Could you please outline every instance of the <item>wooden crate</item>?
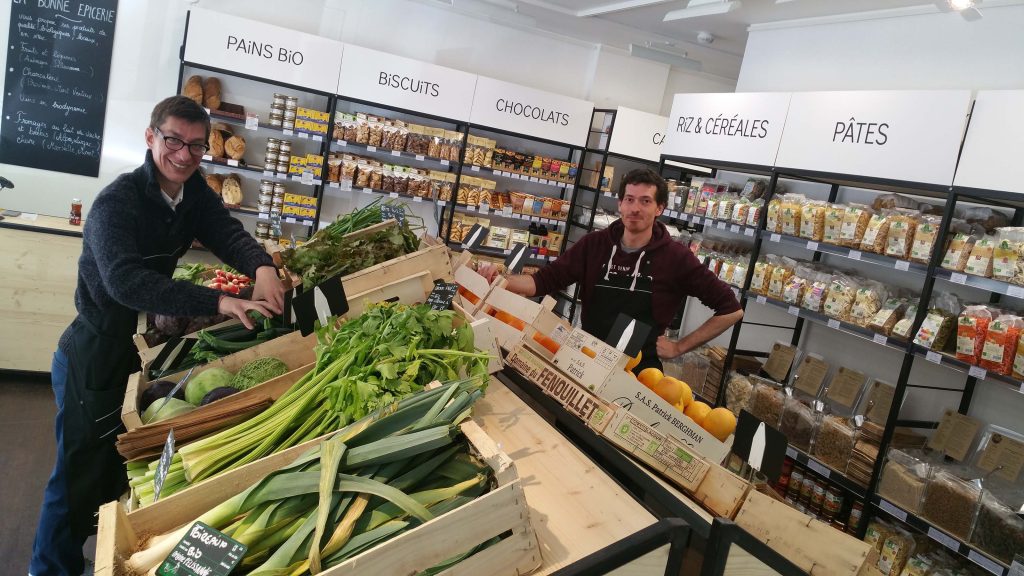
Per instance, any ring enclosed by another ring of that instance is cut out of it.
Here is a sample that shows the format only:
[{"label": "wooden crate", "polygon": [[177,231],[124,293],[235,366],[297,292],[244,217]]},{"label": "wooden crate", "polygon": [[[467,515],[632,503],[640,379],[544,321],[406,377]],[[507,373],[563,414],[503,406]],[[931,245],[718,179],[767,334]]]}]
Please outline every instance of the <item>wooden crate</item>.
[{"label": "wooden crate", "polygon": [[728,518],[734,518],[751,490],[751,484],[745,480],[716,463],[712,463],[707,474],[696,491],[692,493],[694,500],[717,516]]},{"label": "wooden crate", "polygon": [[[493,469],[497,486],[490,492],[459,508],[436,518],[322,573],[327,576],[354,574],[412,574],[437,564],[498,535],[510,532],[511,536],[477,554],[450,572],[460,574],[484,573],[513,576],[524,575],[538,568],[542,561],[537,539],[529,518],[529,509],[515,464],[476,423],[469,421],[461,425],[461,429],[477,453]],[[201,491],[190,488],[142,509],[127,513],[117,501],[106,504],[100,508],[95,571],[97,576],[127,576],[123,563],[147,535],[166,533],[191,522],[204,511],[244,490],[272,472],[292,462],[309,447],[303,445],[253,463],[203,483]]]},{"label": "wooden crate", "polygon": [[735,519],[736,524],[783,555],[806,572],[815,576],[844,575],[859,575],[866,564],[872,564],[871,545],[836,529],[768,496],[752,490],[747,496]]},{"label": "wooden crate", "polygon": [[548,295],[537,303],[497,286],[492,288],[480,308],[481,314],[486,314],[494,317],[500,321],[494,322],[493,330],[500,346],[506,350],[511,350],[523,340],[527,326],[532,325],[542,310],[552,310],[557,302]]},{"label": "wooden crate", "polygon": [[[489,284],[485,279],[459,259],[453,265],[453,279],[460,286],[460,291],[455,300],[457,304],[475,317],[480,314],[480,310],[495,284]],[[462,252],[461,256],[466,259],[470,256],[468,252]],[[466,295],[467,292],[473,296]],[[476,299],[475,303],[472,298]]]},{"label": "wooden crate", "polygon": [[523,345],[550,362],[552,362],[556,353],[568,338],[572,330],[572,326],[562,317],[547,309],[541,309],[532,324],[526,327],[522,341]]},{"label": "wooden crate", "polygon": [[[150,347],[143,336],[148,329],[147,316],[146,312],[139,312],[138,319],[137,331],[133,336],[133,341],[139,354],[142,364],[144,365],[150,362],[160,354],[167,342]],[[220,323],[208,327],[207,329],[215,329],[225,327],[231,325],[240,324],[240,319],[232,318]],[[193,338],[197,337],[198,331],[183,335],[184,338]]]},{"label": "wooden crate", "polygon": [[[197,367],[192,373],[191,379],[203,371],[215,367],[221,368],[234,372],[250,361],[261,357],[272,356],[281,359],[291,371],[315,361],[314,347],[316,343],[315,335],[303,336],[298,332],[291,333]],[[121,418],[128,432],[143,425],[139,408],[139,398],[143,391],[149,387],[151,381],[145,376],[151,366],[145,364],[142,372],[132,375],[129,380],[121,413]],[[218,402],[237,397],[248,398],[260,398],[265,392],[260,388],[270,382],[239,393]],[[204,407],[200,407],[188,414],[160,422],[161,425],[173,426],[183,418],[196,416],[216,402]],[[166,380],[178,381],[183,378],[187,370],[165,377]],[[249,396],[242,397],[243,393]]]}]

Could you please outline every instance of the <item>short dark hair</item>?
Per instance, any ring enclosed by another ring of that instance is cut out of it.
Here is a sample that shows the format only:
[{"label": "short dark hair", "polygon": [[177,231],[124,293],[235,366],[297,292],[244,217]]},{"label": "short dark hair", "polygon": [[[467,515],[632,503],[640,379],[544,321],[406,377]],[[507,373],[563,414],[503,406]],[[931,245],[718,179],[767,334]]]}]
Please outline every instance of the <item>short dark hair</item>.
[{"label": "short dark hair", "polygon": [[202,123],[205,127],[207,140],[209,136],[211,128],[209,115],[204,108],[188,97],[177,95],[166,98],[158,103],[152,111],[151,116],[150,127],[154,129],[158,128],[170,117],[175,117],[191,123]]},{"label": "short dark hair", "polygon": [[626,186],[632,184],[646,184],[656,186],[655,200],[657,205],[662,206],[666,206],[668,202],[668,187],[666,181],[656,172],[649,168],[637,168],[627,173],[621,180],[618,193],[618,199],[622,201],[625,194]]}]

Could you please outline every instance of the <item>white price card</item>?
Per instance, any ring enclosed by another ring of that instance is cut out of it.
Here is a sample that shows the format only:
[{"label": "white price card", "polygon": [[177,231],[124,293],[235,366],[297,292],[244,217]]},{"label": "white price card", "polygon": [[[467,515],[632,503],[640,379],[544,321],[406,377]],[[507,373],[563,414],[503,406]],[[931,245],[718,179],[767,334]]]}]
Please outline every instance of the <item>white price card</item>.
[{"label": "white price card", "polygon": [[704,217],[704,225],[709,226],[711,226],[713,223],[713,219]]},{"label": "white price card", "polygon": [[665,210],[665,215],[671,218],[675,218],[677,217],[677,213],[675,211],[671,210]]},{"label": "white price card", "polygon": [[297,136],[301,139],[309,139],[309,134],[305,132],[299,132]]},{"label": "white price card", "polygon": [[447,205],[447,201],[443,200],[438,200],[437,203],[437,205],[443,207]]},{"label": "white price card", "polygon": [[540,182],[540,179],[536,177],[530,177],[529,179],[531,182],[538,183]]},{"label": "white price card", "polygon": [[318,142],[322,142],[324,137],[318,134],[314,134],[311,139]]},{"label": "white price card", "polygon": [[274,171],[268,170],[264,170],[263,172],[263,176],[268,177],[272,177],[277,173]]},{"label": "white price card", "polygon": [[855,260],[860,260],[862,256],[862,252],[857,250],[850,250],[848,254],[848,258]]},{"label": "white price card", "polygon": [[730,231],[733,233],[738,233],[740,232],[740,228],[738,225],[734,224],[730,226]]},{"label": "white price card", "polygon": [[827,479],[830,477],[831,470],[827,467],[821,464],[813,459],[808,459],[807,466],[813,471],[817,473]]},{"label": "white price card", "polygon": [[470,205],[466,207],[469,212],[476,212],[477,210],[477,206],[473,205]]},{"label": "white price card", "polygon": [[511,217],[513,213],[513,211],[511,206],[506,206],[502,208],[502,215],[506,217]]},{"label": "white price card", "polygon": [[331,182],[327,185],[330,187],[335,188],[340,188],[340,183],[338,182]]},{"label": "white price card", "polygon": [[312,172],[304,171],[300,178],[301,183],[307,185],[314,185],[314,176]]},{"label": "white price card", "polygon": [[987,370],[983,368],[976,366],[971,366],[968,372],[969,376],[973,377],[979,380],[985,380],[987,377]]},{"label": "white price card", "polygon": [[883,345],[888,345],[888,339],[885,335],[881,334],[875,334],[873,337],[873,341],[878,344]]},{"label": "white price card", "polygon": [[932,351],[928,351],[926,354],[926,360],[933,363],[937,364],[941,364],[942,358],[940,354],[936,352]]},{"label": "white price card", "polygon": [[213,159],[213,157],[211,155],[207,154],[202,157],[202,160],[207,161],[212,161]]},{"label": "white price card", "polygon": [[361,191],[365,194],[372,194],[373,192],[373,190],[371,188],[365,187]]},{"label": "white price card", "polygon": [[903,510],[884,499],[881,499],[879,503],[879,508],[902,521],[906,522],[908,516],[907,512]]},{"label": "white price card", "polygon": [[293,136],[294,135],[294,131],[291,129],[283,129],[282,131],[283,135],[289,136]]},{"label": "white price card", "polygon": [[1007,289],[1007,295],[1012,297],[1019,298],[1024,298],[1024,287],[1016,286],[1008,286]]},{"label": "white price card", "polygon": [[746,236],[753,237],[755,234],[755,230],[752,228],[748,228],[744,230],[744,235]]},{"label": "white price card", "polygon": [[950,281],[954,283],[961,284],[967,284],[967,275],[960,273],[952,273],[950,277]]},{"label": "white price card", "polygon": [[829,328],[835,329],[839,329],[841,325],[839,321],[835,319],[830,319],[827,324]]},{"label": "white price card", "polygon": [[346,147],[348,144],[349,143],[345,140],[338,139],[336,143],[340,146],[342,147]]},{"label": "white price card", "polygon": [[291,224],[297,223],[296,219],[292,217],[286,217],[285,220],[286,223],[293,223]]},{"label": "white price card", "polygon": [[254,113],[247,113],[246,117],[245,128],[249,130],[257,130],[259,126],[259,117]]},{"label": "white price card", "polygon": [[440,164],[444,166],[449,166],[450,164],[451,163],[447,160],[442,160],[441,159]]},{"label": "white price card", "polygon": [[1002,576],[1004,568],[999,563],[992,560],[980,553],[972,549],[968,553],[968,558],[973,562],[987,571],[997,576]]},{"label": "white price card", "polygon": [[800,314],[800,308],[796,306],[789,306],[788,311],[789,314],[795,316],[799,316]]},{"label": "white price card", "polygon": [[539,222],[540,220],[541,219],[537,216],[531,216],[531,221],[535,222]]},{"label": "white price card", "polygon": [[718,229],[725,230],[727,227],[726,223],[724,222],[717,222],[716,226]]},{"label": "white price card", "polygon": [[765,296],[757,296],[756,301],[760,304],[766,304],[767,300]]},{"label": "white price card", "polygon": [[929,537],[955,552],[959,552],[960,544],[958,540],[933,527],[929,527],[927,532]]},{"label": "white price card", "polygon": [[368,145],[365,149],[369,152],[375,152],[377,151],[377,147]]},{"label": "white price card", "polygon": [[819,243],[815,241],[808,241],[805,247],[809,250],[816,251],[819,247]]},{"label": "white price card", "polygon": [[267,220],[269,220],[269,213],[262,213],[258,214],[258,219]]},{"label": "white price card", "polygon": [[772,233],[770,237],[770,241],[773,242],[780,242],[781,238],[780,234],[776,233]]},{"label": "white price card", "polygon": [[520,179],[522,178],[520,174],[516,173],[512,173],[511,176],[514,179]]},{"label": "white price card", "polygon": [[400,157],[402,156],[402,152],[398,150],[392,150],[391,153],[392,156],[396,157]]},{"label": "white price card", "polygon": [[388,194],[390,198],[398,198],[399,196],[400,195],[396,192],[392,192]]},{"label": "white price card", "polygon": [[894,265],[895,269],[903,271],[909,271],[910,263],[907,261],[897,260]]},{"label": "white price card", "polygon": [[312,184],[316,186],[320,186],[322,184],[322,180],[320,179],[314,178]]},{"label": "white price card", "polygon": [[423,198],[419,196],[414,196],[411,200],[415,203],[424,201],[423,200]]},{"label": "white price card", "polygon": [[478,172],[480,171],[480,167],[478,166],[471,166],[470,170],[474,172]]}]

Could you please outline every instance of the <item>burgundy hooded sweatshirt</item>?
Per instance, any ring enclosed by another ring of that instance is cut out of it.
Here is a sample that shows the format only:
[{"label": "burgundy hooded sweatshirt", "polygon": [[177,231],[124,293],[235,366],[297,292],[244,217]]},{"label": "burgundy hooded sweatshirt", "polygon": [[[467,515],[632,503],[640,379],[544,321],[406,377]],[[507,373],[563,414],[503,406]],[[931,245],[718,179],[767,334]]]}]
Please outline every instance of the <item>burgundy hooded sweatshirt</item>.
[{"label": "burgundy hooded sweatshirt", "polygon": [[652,308],[656,325],[648,340],[649,344],[663,334],[678,312],[685,297],[694,296],[718,315],[725,315],[741,309],[732,289],[701,263],[688,247],[673,240],[664,224],[655,221],[651,241],[643,248],[632,253],[623,252],[620,245],[624,230],[622,220],[616,220],[608,228],[585,235],[554,262],[533,275],[538,296],[547,295],[564,289],[575,282],[580,287],[583,321],[587,322],[588,307],[595,285],[604,274],[610,258],[613,272],[621,274],[632,274],[637,268],[637,260],[642,255],[645,260],[640,272],[652,277]]}]

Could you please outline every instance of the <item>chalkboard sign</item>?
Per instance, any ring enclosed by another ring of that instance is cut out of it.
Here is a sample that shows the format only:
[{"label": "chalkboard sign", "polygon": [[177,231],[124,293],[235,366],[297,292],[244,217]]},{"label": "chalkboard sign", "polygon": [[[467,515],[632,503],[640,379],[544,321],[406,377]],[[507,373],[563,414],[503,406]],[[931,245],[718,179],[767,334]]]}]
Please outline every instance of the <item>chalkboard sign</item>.
[{"label": "chalkboard sign", "polygon": [[441,311],[449,309],[454,298],[458,290],[458,284],[454,283],[447,283],[441,280],[435,280],[433,288],[425,301],[432,309]]},{"label": "chalkboard sign", "polygon": [[115,23],[117,0],[12,0],[7,60],[0,127],[0,162],[10,164],[96,177],[99,169]]},{"label": "chalkboard sign", "polygon": [[156,571],[157,576],[227,576],[240,561],[247,550],[246,546],[205,524],[197,521],[191,527]]},{"label": "chalkboard sign", "polygon": [[406,216],[404,208],[400,206],[383,205],[381,208],[381,217],[382,221],[386,221],[390,219],[395,219],[400,225],[404,224]]}]

